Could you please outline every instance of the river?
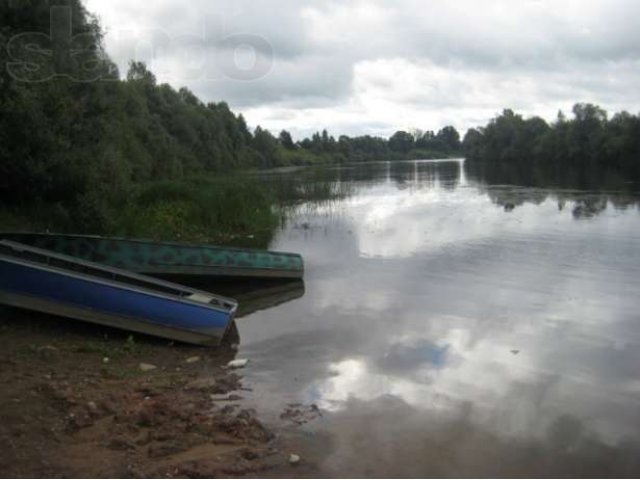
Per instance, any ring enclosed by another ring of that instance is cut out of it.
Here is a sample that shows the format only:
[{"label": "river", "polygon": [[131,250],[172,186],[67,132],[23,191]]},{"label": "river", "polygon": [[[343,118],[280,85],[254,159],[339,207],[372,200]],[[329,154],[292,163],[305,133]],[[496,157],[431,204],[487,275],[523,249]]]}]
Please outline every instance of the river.
[{"label": "river", "polygon": [[304,295],[275,307],[255,312],[237,321],[241,340],[239,356],[251,359],[243,374],[260,415],[277,425],[283,403],[317,405],[322,413],[311,422],[283,430],[281,442],[304,458],[296,476],[577,476],[640,475],[640,323],[638,287],[640,276],[640,196],[635,185],[612,186],[599,178],[563,180],[496,174],[497,169],[468,166],[461,160],[369,163],[365,165],[326,167],[311,175],[306,169],[263,174],[264,182],[295,182],[298,186],[330,192],[324,197],[292,204],[269,248],[302,253],[305,260]]}]

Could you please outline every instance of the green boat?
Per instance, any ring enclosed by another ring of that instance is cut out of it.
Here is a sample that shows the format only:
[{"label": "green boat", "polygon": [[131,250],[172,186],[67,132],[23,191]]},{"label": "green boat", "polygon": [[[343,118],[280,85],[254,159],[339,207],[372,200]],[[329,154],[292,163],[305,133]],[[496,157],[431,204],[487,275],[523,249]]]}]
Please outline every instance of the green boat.
[{"label": "green boat", "polygon": [[93,262],[142,274],[163,277],[180,277],[203,278],[210,277],[298,278],[302,278],[304,270],[303,261],[300,255],[291,253],[201,245],[173,242],[157,242],[148,240],[79,235],[27,233],[0,233],[1,238]]}]

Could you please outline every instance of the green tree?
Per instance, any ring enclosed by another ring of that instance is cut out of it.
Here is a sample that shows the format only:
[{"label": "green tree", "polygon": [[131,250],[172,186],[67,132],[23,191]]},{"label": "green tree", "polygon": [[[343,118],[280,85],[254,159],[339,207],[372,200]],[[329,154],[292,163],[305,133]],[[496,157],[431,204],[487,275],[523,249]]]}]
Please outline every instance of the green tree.
[{"label": "green tree", "polygon": [[291,136],[289,132],[285,130],[282,130],[279,135],[278,139],[280,144],[286,149],[289,150],[293,150],[296,148]]},{"label": "green tree", "polygon": [[278,163],[277,150],[278,145],[276,139],[269,131],[258,126],[254,132],[253,146],[260,156],[261,162],[261,166],[266,167],[274,166]]},{"label": "green tree", "polygon": [[452,126],[446,126],[440,130],[439,130],[435,138],[443,144],[447,150],[452,151],[456,151],[460,150],[461,146],[460,136],[457,130]]},{"label": "green tree", "polygon": [[414,144],[414,140],[413,136],[409,133],[405,131],[397,131],[390,137],[389,142],[389,148],[393,151],[405,154],[409,152],[413,148]]}]

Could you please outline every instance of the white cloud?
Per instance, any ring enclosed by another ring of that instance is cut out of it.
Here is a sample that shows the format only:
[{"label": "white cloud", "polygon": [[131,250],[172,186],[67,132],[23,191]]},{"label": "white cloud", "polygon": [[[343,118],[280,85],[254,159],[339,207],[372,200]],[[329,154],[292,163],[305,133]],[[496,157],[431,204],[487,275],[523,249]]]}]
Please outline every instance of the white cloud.
[{"label": "white cloud", "polygon": [[[506,107],[552,119],[559,108],[567,109],[577,101],[597,102],[610,110],[628,109],[634,112],[640,109],[640,95],[636,87],[640,71],[640,32],[635,25],[640,3],[629,0],[580,2],[574,0],[513,2],[502,0],[482,2],[462,0],[448,2],[407,0],[392,2],[355,0],[347,2],[244,2],[195,0],[187,4],[171,0],[143,4],[122,0],[86,0],[87,7],[100,15],[107,30],[106,47],[123,69],[132,55],[148,60],[162,81],[188,86],[206,101],[224,100],[244,113],[251,124],[261,124],[273,130],[286,128],[301,136],[325,127],[336,133],[388,135],[399,128],[437,129],[448,123],[462,129],[485,122]],[[237,80],[224,68],[234,55],[225,39],[240,34],[263,40],[269,48],[259,46],[255,57],[269,64],[265,74],[250,81]],[[157,50],[153,53],[148,40],[150,31],[154,31]]]}]

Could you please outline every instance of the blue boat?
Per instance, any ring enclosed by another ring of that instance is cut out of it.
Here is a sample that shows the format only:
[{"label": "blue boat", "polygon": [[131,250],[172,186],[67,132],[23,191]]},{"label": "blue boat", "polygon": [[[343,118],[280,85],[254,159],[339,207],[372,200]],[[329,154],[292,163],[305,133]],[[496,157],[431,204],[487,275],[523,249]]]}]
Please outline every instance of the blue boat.
[{"label": "blue boat", "polygon": [[0,303],[16,307],[38,311],[199,345],[214,346],[219,344],[227,331],[231,328],[238,305],[234,300],[176,284],[25,245],[3,239],[0,243]]}]

